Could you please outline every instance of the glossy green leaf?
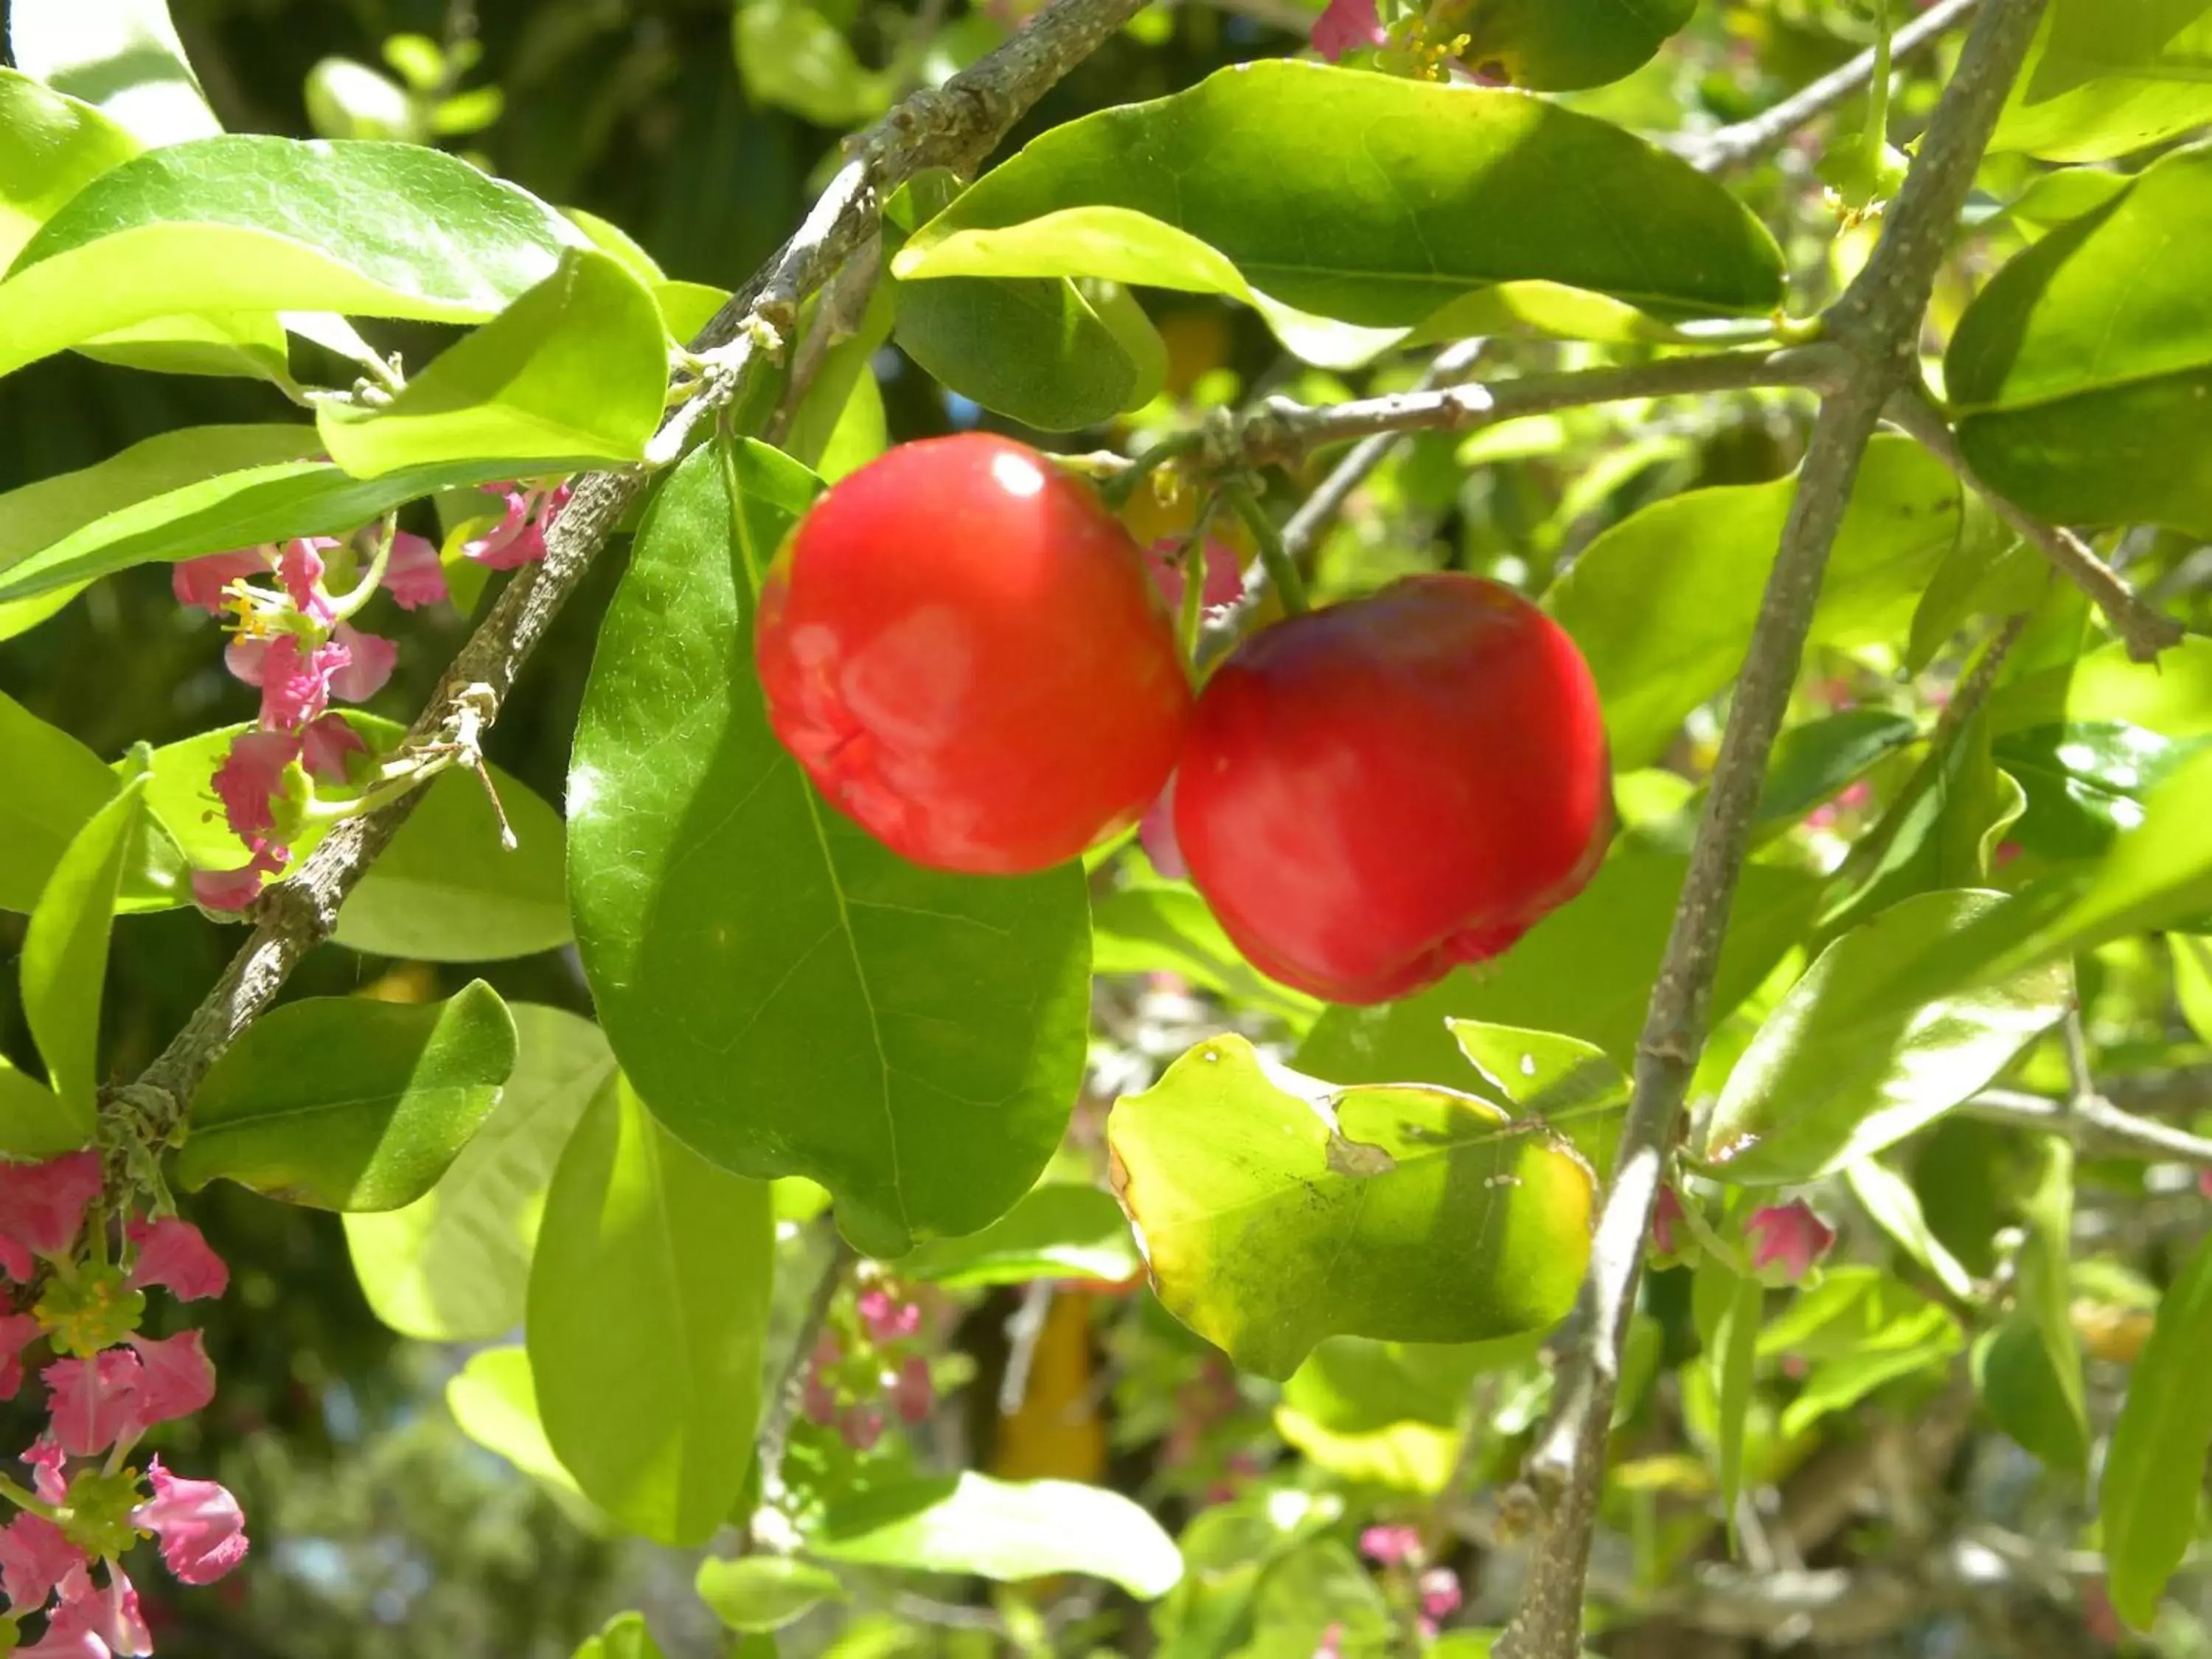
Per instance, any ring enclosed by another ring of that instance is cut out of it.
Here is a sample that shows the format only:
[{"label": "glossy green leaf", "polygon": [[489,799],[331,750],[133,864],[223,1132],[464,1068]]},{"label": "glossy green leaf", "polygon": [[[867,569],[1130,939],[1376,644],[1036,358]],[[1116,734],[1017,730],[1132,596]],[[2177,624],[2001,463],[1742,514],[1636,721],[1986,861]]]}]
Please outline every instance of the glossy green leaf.
[{"label": "glossy green leaf", "polygon": [[1913,613],[1903,665],[1911,674],[1923,672],[1976,617],[2002,617],[2035,609],[2059,578],[2040,550],[2008,534],[1991,514],[1970,504],[1964,533],[1931,577]]},{"label": "glossy green leaf", "polygon": [[1464,29],[1468,43],[1456,56],[1515,87],[1548,91],[1587,88],[1620,79],[1649,61],[1666,39],[1689,22],[1696,0],[1485,0],[1441,15],[1434,26],[1448,35],[1455,28]]},{"label": "glossy green leaf", "polygon": [[2212,121],[2212,87],[2203,67],[2212,54],[2212,18],[2196,0],[2136,0],[2117,6],[2106,0],[2054,0],[2001,115],[1990,148],[2024,151],[2052,161],[2087,161],[2119,158]]},{"label": "glossy green leaf", "polygon": [[8,783],[0,793],[0,909],[31,913],[46,881],[74,838],[118,791],[117,777],[92,751],[66,732],[38,719],[4,695],[0,695],[0,775]]},{"label": "glossy green leaf", "polygon": [[2135,1365],[2105,1462],[2099,1497],[2108,1589],[2115,1609],[2139,1631],[2150,1629],[2163,1588],[2195,1538],[2206,1455],[2212,1448],[2212,1391],[2204,1383],[2212,1369],[2212,1234],[2200,1239],[2160,1303],[2154,1327]]},{"label": "glossy green leaf", "polygon": [[2212,245],[2212,151],[2188,149],[2164,157],[2109,204],[2053,232],[2008,263],[1962,315],[1946,356],[1945,374],[1964,452],[1984,478],[2034,513],[2066,523],[2154,522],[2212,533],[2212,509],[2204,505],[2212,471],[2212,265],[2202,250]]},{"label": "glossy green leaf", "polygon": [[2039,1148],[2043,1168],[2025,1206],[2026,1235],[2017,1263],[2019,1308],[2031,1319],[2043,1352],[2045,1369],[2070,1421],[2071,1442],[2087,1447],[2090,1434],[2081,1345],[2073,1323],[2071,1280],[2075,1155],[2071,1146],[2053,1139]]},{"label": "glossy green leaf", "polygon": [[1814,1367],[1796,1398],[1784,1409],[1779,1425],[1784,1436],[1802,1435],[1826,1415],[1848,1409],[1887,1384],[1922,1373],[1936,1374],[1947,1368],[1964,1344],[1959,1328],[1940,1308],[1930,1308],[1913,1324],[1887,1334],[1893,1339],[1834,1357]]},{"label": "glossy green leaf", "polygon": [[[500,960],[558,948],[571,939],[566,896],[563,823],[551,807],[528,787],[494,771],[498,807],[471,771],[440,777],[347,898],[339,914],[336,941],[361,951],[417,960],[465,962]],[[501,812],[517,843],[511,850],[501,842]]]},{"label": "glossy green leaf", "polygon": [[[1460,970],[1433,988],[1380,1008],[1331,1008],[1317,1021],[1294,1059],[1300,1070],[1345,1082],[1423,1081],[1455,1088],[1466,1082],[1466,1060],[1445,1025],[1449,1017],[1566,1034],[1593,1043],[1623,1066],[1631,1064],[1686,869],[1686,860],[1669,854],[1625,853],[1607,860],[1581,898],[1549,915],[1506,954],[1477,972]],[[1753,864],[1743,871],[1716,981],[1711,1018],[1721,1019],[1762,981],[1807,927],[1817,891],[1817,878],[1777,866]]]},{"label": "glossy green leaf", "polygon": [[1912,742],[1918,735],[1918,724],[1909,716],[1883,708],[1851,708],[1790,728],[1783,733],[1771,757],[1755,820],[1762,828],[1772,829],[1794,823],[1841,791],[1884,758]]},{"label": "glossy green leaf", "polygon": [[400,1334],[433,1341],[486,1340],[514,1330],[522,1324],[531,1255],[553,1170],[584,1109],[613,1076],[616,1064],[602,1035],[591,1021],[553,1007],[519,1003],[509,1006],[517,1032],[517,1060],[495,1108],[428,1193],[396,1210],[345,1217],[347,1239],[356,1276],[376,1316]]},{"label": "glossy green leaf", "polygon": [[653,1638],[643,1613],[625,1611],[609,1620],[605,1626],[578,1648],[572,1659],[665,1659],[663,1651]]},{"label": "glossy green leaf", "polygon": [[85,1146],[89,1132],[81,1118],[51,1090],[20,1071],[3,1055],[0,1055],[0,1157],[28,1161],[44,1160]]},{"label": "glossy green leaf", "polygon": [[520,1344],[478,1350],[446,1385],[446,1403],[459,1425],[472,1440],[504,1457],[525,1473],[582,1499],[581,1489],[552,1450],[538,1414],[535,1389],[527,1352]]},{"label": "glossy green leaf", "polygon": [[1445,1024],[1467,1059],[1500,1098],[1522,1115],[1539,1119],[1571,1139],[1600,1172],[1609,1171],[1631,1087],[1628,1074],[1597,1046],[1574,1036],[1454,1018]]},{"label": "glossy green leaf", "polygon": [[174,1179],[191,1190],[222,1177],[288,1202],[338,1211],[391,1210],[415,1201],[435,1184],[489,1113],[516,1062],[515,1024],[498,996],[480,980],[441,1004],[404,1005],[343,997],[309,999],[281,1006],[259,1018],[220,1058],[195,1093],[189,1109],[189,1136],[174,1159]]},{"label": "glossy green leaf", "polygon": [[1478,1376],[1534,1361],[1541,1337],[1533,1333],[1486,1342],[1462,1344],[1398,1343],[1353,1337],[1331,1337],[1319,1343],[1284,1386],[1282,1399],[1306,1417],[1340,1433],[1359,1433],[1409,1421],[1446,1428],[1456,1424],[1466,1411],[1469,1387]]},{"label": "glossy green leaf", "polygon": [[[1517,94],[1425,83],[1303,63],[1261,60],[1221,71],[1186,93],[1091,114],[1051,130],[963,195],[897,254],[892,268],[908,283],[925,277],[1094,276],[1127,284],[1224,294],[1257,304],[1293,342],[1303,313],[1376,331],[1408,330],[1469,292],[1502,283],[1537,279],[1594,291],[1663,316],[1765,313],[1781,300],[1782,263],[1771,239],[1727,192],[1681,162],[1603,123]],[[1556,187],[1565,175],[1582,180],[1573,192]],[[1204,155],[1196,171],[1176,159]]]},{"label": "glossy green leaf", "polygon": [[803,0],[741,0],[732,15],[733,42],[739,76],[748,97],[757,104],[790,111],[820,126],[842,130],[868,121],[889,106],[895,91],[891,78],[864,69],[838,26]]},{"label": "glossy green leaf", "polygon": [[2203,832],[2212,816],[2212,747],[2197,750],[2152,790],[2143,804],[2144,819],[2139,826],[2118,838],[2077,899],[2036,940],[2033,949],[2041,955],[2081,949],[2126,934],[2164,927],[2187,926],[2212,913],[2212,838]]},{"label": "glossy green leaf", "polygon": [[1328,1335],[1450,1342],[1486,1340],[1551,1325],[1571,1305],[1587,1256],[1595,1185],[1588,1167],[1561,1138],[1471,1096],[1424,1085],[1333,1087],[1264,1063],[1243,1038],[1224,1035],[1188,1051],[1149,1091],[1120,1099],[1108,1120],[1116,1191],[1140,1236],[1161,1302],[1246,1370],[1284,1378]]},{"label": "glossy green leaf", "polygon": [[23,936],[19,982],[25,1018],[47,1069],[50,1083],[79,1145],[89,1139],[95,1120],[100,1027],[113,915],[145,812],[145,752],[142,748],[126,765],[120,787],[88,818],[63,849],[40,892]]},{"label": "glossy green leaf", "polygon": [[1001,1481],[965,1471],[956,1477],[910,1480],[835,1502],[806,1540],[807,1553],[827,1559],[933,1572],[971,1574],[1001,1582],[1017,1582],[1059,1573],[1079,1572],[1118,1584],[1133,1596],[1148,1601],[1165,1594],[1182,1577],[1182,1560],[1173,1542],[1148,1513],[1117,1492],[1062,1480]]},{"label": "glossy green leaf", "polygon": [[899,1261],[897,1271],[902,1279],[936,1283],[952,1288],[1020,1283],[1040,1279],[1119,1282],[1132,1279],[1143,1269],[1125,1218],[1112,1195],[1100,1188],[1056,1182],[1037,1187],[992,1225],[968,1237],[928,1242]]},{"label": "glossy green leaf", "polygon": [[214,134],[221,130],[180,45],[166,0],[10,0],[8,46],[15,64],[24,73],[95,106],[146,144],[166,144]]},{"label": "glossy green leaf", "polygon": [[2109,848],[2116,836],[2142,823],[2148,794],[2202,743],[2196,741],[2177,743],[2127,723],[2116,721],[2045,726],[2006,734],[1993,744],[1994,758],[2022,785],[2027,807],[2009,835],[2027,849],[2053,860],[2098,857]]},{"label": "glossy green leaf", "polygon": [[[1597,681],[1615,763],[1626,768],[1657,759],[1687,714],[1730,685],[1739,672],[1796,484],[1788,478],[1765,484],[1707,488],[1664,498],[1599,535],[1545,597],[1544,605],[1580,646]],[[1890,435],[1869,446],[1828,564],[1811,638],[1841,647],[1889,641],[1902,634],[1923,588],[1960,535],[1963,516],[1960,487],[1949,471],[1907,440]]]},{"label": "glossy green leaf", "polygon": [[0,270],[3,269],[40,224],[91,179],[138,152],[140,145],[134,137],[89,105],[56,93],[27,74],[0,67]]},{"label": "glossy green leaf", "polygon": [[833,1573],[816,1565],[784,1557],[757,1555],[732,1559],[711,1558],[701,1563],[695,1577],[695,1588],[701,1599],[726,1628],[742,1632],[771,1631],[791,1623],[823,1602],[846,1600],[843,1587]]},{"label": "glossy green leaf", "polygon": [[774,1263],[774,1231],[767,1186],[715,1168],[664,1129],[618,1074],[588,1107],[554,1174],[531,1267],[526,1337],[548,1440],[587,1496],[629,1528],[664,1544],[702,1544],[728,1516],[745,1479],[761,1400],[764,1340]]},{"label": "glossy green leaf", "polygon": [[1319,1000],[1267,979],[1247,963],[1221,930],[1205,902],[1188,884],[1153,878],[1132,880],[1091,900],[1092,967],[1096,974],[1172,973],[1200,988],[1218,992],[1240,1005],[1266,1009],[1298,1030],[1310,1024],[1324,1006]]},{"label": "glossy green leaf", "polygon": [[2162,653],[2155,664],[2137,664],[2129,659],[2121,642],[2113,641],[1996,687],[1988,702],[1993,730],[1999,736],[2049,724],[2123,722],[2176,740],[2212,735],[2212,637],[2190,635]]},{"label": "glossy green leaf", "polygon": [[482,322],[553,272],[563,248],[587,245],[583,234],[545,204],[435,149],[381,142],[309,143],[261,135],[208,137],[145,153],[95,179],[50,219],[22,249],[0,289],[0,374],[130,325],[181,313],[321,311],[450,322]]},{"label": "glossy green leaf", "polygon": [[453,461],[504,459],[519,477],[548,474],[639,459],[664,410],[667,374],[661,314],[651,293],[617,260],[596,251],[568,250],[553,271],[492,319],[421,369],[388,404],[373,406],[325,402],[317,411],[317,427],[330,457],[349,473],[362,478]]},{"label": "glossy green leaf", "polygon": [[1923,1002],[1906,969],[2008,902],[2000,894],[1944,890],[1904,900],[1828,946],[1765,1022],[1730,1075],[1708,1123],[1705,1158],[1729,1180],[1751,1184],[1803,1182],[1838,1170],[1902,1139],[1984,1086],[2029,1043],[2063,1018],[2072,996],[2071,973],[2061,963],[2038,967],[1999,984]]},{"label": "glossy green leaf", "polygon": [[805,1174],[836,1194],[839,1227],[867,1254],[898,1256],[924,1237],[975,1232],[1013,1206],[1058,1146],[1081,1075],[1088,1019],[1087,932],[1079,866],[1015,879],[945,875],[901,861],[818,799],[768,726],[752,666],[750,609],[756,577],[816,489],[811,477],[775,452],[748,443],[731,456],[741,495],[732,507],[714,452],[699,450],[659,489],[603,628],[580,714],[570,778],[570,890],[580,950],[609,1039],[655,1114],[687,1143],[722,1166],[760,1177]]},{"label": "glossy green leaf", "polygon": [[1918,1265],[1960,1301],[1970,1300],[1974,1294],[1973,1281],[1963,1266],[1932,1230],[1914,1186],[1877,1158],[1869,1158],[1849,1164],[1844,1173],[1854,1196],[1873,1220]]}]

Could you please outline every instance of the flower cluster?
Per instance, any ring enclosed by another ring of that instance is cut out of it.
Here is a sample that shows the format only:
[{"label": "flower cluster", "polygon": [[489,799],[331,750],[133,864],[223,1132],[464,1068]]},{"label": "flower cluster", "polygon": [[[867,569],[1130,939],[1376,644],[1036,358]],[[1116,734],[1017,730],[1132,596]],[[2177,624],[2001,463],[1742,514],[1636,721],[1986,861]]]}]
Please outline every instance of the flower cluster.
[{"label": "flower cluster", "polygon": [[[1752,1273],[1770,1287],[1785,1287],[1804,1282],[1833,1247],[1836,1233],[1802,1197],[1784,1205],[1759,1206],[1743,1224],[1743,1240]],[[1662,1185],[1656,1205],[1646,1258],[1655,1269],[1693,1262],[1699,1252],[1683,1200],[1672,1185]]]},{"label": "flower cluster", "polygon": [[900,1294],[886,1281],[878,1279],[859,1289],[848,1307],[833,1314],[816,1342],[800,1406],[807,1420],[836,1431],[853,1451],[865,1453],[874,1448],[887,1425],[885,1406],[908,1426],[927,1419],[937,1401],[927,1358],[919,1350],[926,1326],[921,1302]]},{"label": "flower cluster", "polygon": [[[1425,1546],[1418,1528],[1404,1524],[1379,1524],[1368,1527],[1359,1535],[1359,1552],[1381,1571],[1386,1590],[1401,1604],[1411,1603],[1418,1638],[1425,1644],[1436,1640],[1443,1622],[1462,1606],[1462,1590],[1457,1573],[1448,1565],[1427,1564]],[[1313,1659],[1341,1659],[1344,1626],[1334,1623],[1325,1629]]]},{"label": "flower cluster", "polygon": [[[397,658],[395,642],[356,629],[350,619],[380,590],[408,611],[447,599],[448,586],[438,549],[425,538],[386,526],[347,538],[307,537],[185,560],[173,572],[173,590],[179,603],[228,619],[233,635],[224,654],[229,672],[262,692],[258,722],[233,741],[210,780],[228,828],[243,845],[248,861],[240,867],[193,872],[193,896],[210,911],[242,910],[289,863],[294,842],[313,811],[314,781],[340,787],[358,782],[371,758],[363,738],[331,703],[366,702],[386,684]],[[544,557],[546,532],[569,496],[566,483],[543,488],[514,483],[484,487],[501,497],[503,512],[461,526],[460,554],[489,568],[508,569]],[[336,554],[368,539],[375,544],[365,568],[343,595],[334,596],[326,583]]]},{"label": "flower cluster", "polygon": [[[235,1568],[248,1549],[238,1502],[219,1483],[179,1478],[151,1457],[143,1472],[128,1460],[151,1426],[198,1413],[213,1397],[216,1376],[197,1329],[156,1340],[138,1334],[149,1289],[164,1289],[182,1301],[221,1295],[228,1273],[194,1226],[177,1218],[125,1218],[117,1240],[97,1203],[103,1188],[99,1155],[87,1151],[36,1164],[0,1164],[0,1274],[17,1290],[0,1304],[0,1397],[13,1397],[26,1382],[26,1351],[42,1341],[53,1356],[35,1373],[46,1391],[47,1427],[21,1458],[31,1470],[29,1487],[0,1476],[0,1495],[18,1511],[0,1530],[0,1652],[94,1659],[152,1653],[151,1635],[120,1559],[143,1535],[156,1536],[166,1566],[184,1583],[208,1584]],[[21,1647],[22,1620],[42,1613],[45,1628],[33,1645]]]}]

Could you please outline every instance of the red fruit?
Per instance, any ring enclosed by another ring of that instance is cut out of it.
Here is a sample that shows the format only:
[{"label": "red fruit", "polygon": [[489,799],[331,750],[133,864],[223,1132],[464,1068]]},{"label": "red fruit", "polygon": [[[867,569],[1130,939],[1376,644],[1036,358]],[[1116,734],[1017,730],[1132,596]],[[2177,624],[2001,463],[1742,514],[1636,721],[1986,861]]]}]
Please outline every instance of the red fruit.
[{"label": "red fruit", "polygon": [[1192,702],[1169,621],[1132,538],[1091,492],[1025,447],[988,434],[968,434],[903,445],[838,483],[814,506],[781,551],[763,585],[757,635],[757,662],[773,727],[829,799],[895,851],[917,863],[961,872],[1017,874],[1065,861],[1141,815],[1169,776]]},{"label": "red fruit", "polygon": [[1226,660],[1202,692],[1176,776],[1176,836],[1194,881],[1232,939],[1255,966],[1281,982],[1341,1003],[1373,1003],[1407,994],[1439,979],[1455,964],[1492,957],[1586,883],[1601,856],[1610,823],[1607,755],[1595,688],[1586,664],[1564,630],[1506,587],[1461,574],[1425,574],[1401,580],[1376,596],[1288,620],[1251,638]]}]

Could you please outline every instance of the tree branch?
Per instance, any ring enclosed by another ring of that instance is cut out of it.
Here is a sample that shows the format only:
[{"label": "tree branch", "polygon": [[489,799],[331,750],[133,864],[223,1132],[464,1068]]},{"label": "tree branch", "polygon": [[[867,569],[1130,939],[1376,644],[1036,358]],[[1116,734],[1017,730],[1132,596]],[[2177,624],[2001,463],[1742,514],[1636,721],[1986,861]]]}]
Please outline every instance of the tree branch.
[{"label": "tree branch", "polygon": [[2094,1091],[2069,1103],[2008,1090],[1988,1090],[1967,1100],[1960,1109],[1968,1116],[2057,1135],[2079,1146],[2098,1148],[2151,1159],[2180,1162],[2212,1169],[2212,1140],[2124,1110]]},{"label": "tree branch", "polygon": [[1528,1476],[1549,1510],[1521,1606],[1497,1648],[1501,1659],[1574,1659],[1580,1649],[1583,1586],[1605,1469],[1607,1432],[1644,1248],[1663,1165],[1703,1041],[1711,988],[1771,750],[1782,722],[1824,573],[1865,449],[1891,392],[1917,373],[1918,336],[1933,283],[1986,143],[2042,12],[2045,0],[1986,0],[1868,266],[1827,314],[1828,337],[1849,355],[1849,368],[1818,414],[1723,736],[1683,891],[1638,1048],[1634,1091],[1595,1237],[1580,1308],[1583,1334],[1563,1380],[1559,1410],[1530,1459]]},{"label": "tree branch", "polygon": [[1884,410],[1884,418],[1904,431],[1950,469],[1969,488],[1981,496],[2008,528],[2037,548],[2098,606],[2135,661],[2147,662],[2180,641],[2185,630],[2179,623],[2154,609],[2075,532],[2039,520],[1983,482],[1968,465],[1946,419],[1917,381],[1895,392]]},{"label": "tree branch", "polygon": [[828,1256],[812,1288],[794,1334],[793,1346],[774,1389],[766,1401],[756,1440],[756,1460],[759,1471],[759,1504],[746,1527],[748,1549],[768,1548],[777,1553],[789,1553],[797,1539],[768,1535],[781,1519],[777,1506],[786,1492],[781,1471],[790,1437],[801,1410],[813,1354],[847,1268],[856,1257],[843,1237],[831,1229]]},{"label": "tree branch", "polygon": [[[1794,131],[1838,106],[1870,86],[1876,64],[1876,52],[1870,47],[1759,114],[1701,136],[1674,138],[1671,147],[1702,172],[1717,173],[1754,159],[1778,147]],[[1943,0],[1895,31],[1891,46],[1893,64],[1931,43],[1972,11],[1979,0]]]},{"label": "tree branch", "polygon": [[[881,203],[905,179],[933,165],[971,170],[1043,93],[1136,14],[1142,0],[1052,0],[1025,28],[939,88],[915,92],[854,143],[852,154],[790,240],[722,307],[692,344],[710,362],[699,392],[669,417],[650,452],[657,462],[675,460],[700,419],[732,399],[770,353],[786,349],[799,305],[878,229]],[[268,890],[256,908],[253,933],[179,1033],[135,1083],[116,1091],[108,1109],[158,1140],[176,1130],[191,1092],[217,1058],[270,1003],[297,963],[331,933],[343,901],[410,812],[419,791],[333,830],[295,877]],[[549,533],[546,557],[507,586],[462,648],[405,741],[411,745],[450,741],[459,729],[479,732],[495,720],[518,673],[648,479],[635,469],[587,474]]]}]

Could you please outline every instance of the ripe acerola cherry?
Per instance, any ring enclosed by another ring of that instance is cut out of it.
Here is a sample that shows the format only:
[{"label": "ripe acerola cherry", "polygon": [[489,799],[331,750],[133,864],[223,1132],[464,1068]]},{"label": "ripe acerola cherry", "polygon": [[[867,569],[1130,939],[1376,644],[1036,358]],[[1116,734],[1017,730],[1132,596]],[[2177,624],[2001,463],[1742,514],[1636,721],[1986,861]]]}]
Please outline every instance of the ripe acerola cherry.
[{"label": "ripe acerola cherry", "polygon": [[981,874],[1030,872],[1064,861],[1141,815],[1171,770],[1192,703],[1169,620],[1133,540],[1091,490],[1025,447],[988,434],[969,434],[905,444],[839,482],[810,511],[781,550],[764,582],[755,642],[772,726],[828,799],[895,851],[922,865]]},{"label": "ripe acerola cherry", "polygon": [[1595,683],[1576,646],[1552,620],[1509,588],[1462,574],[1404,578],[1375,596],[1288,620],[1253,636],[1225,661],[1201,693],[1176,779],[1175,827],[1182,857],[1228,934],[1255,965],[1285,984],[1342,1003],[1373,1003],[1406,995],[1441,978],[1454,964],[1492,957],[1586,883],[1601,856],[1610,825],[1608,763]]}]

